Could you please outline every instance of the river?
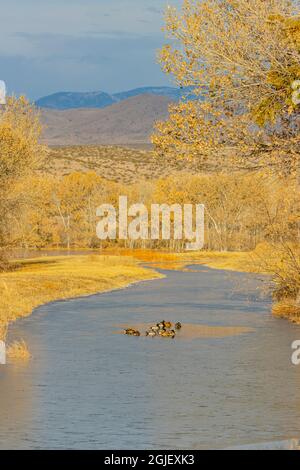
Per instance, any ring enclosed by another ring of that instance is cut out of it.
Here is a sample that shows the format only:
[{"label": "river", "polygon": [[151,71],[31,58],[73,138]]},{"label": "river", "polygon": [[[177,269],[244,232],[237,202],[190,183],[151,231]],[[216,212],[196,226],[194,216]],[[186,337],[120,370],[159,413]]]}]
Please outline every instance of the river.
[{"label": "river", "polygon": [[[10,330],[10,338],[24,338],[34,357],[27,365],[9,364],[0,368],[0,448],[21,449],[187,449],[222,448],[269,443],[300,437],[300,369],[291,364],[291,343],[300,338],[300,327],[272,317],[270,299],[260,291],[261,282],[256,276],[208,269],[204,267],[194,267],[189,271],[162,271],[166,278],[137,284],[126,289],[79,299],[49,304],[38,309],[29,317],[15,323]],[[220,337],[178,338],[174,340],[129,337],[117,334],[122,324],[134,325],[143,322],[156,322],[162,319],[197,325],[224,327],[240,327],[250,329],[248,333]]]}]

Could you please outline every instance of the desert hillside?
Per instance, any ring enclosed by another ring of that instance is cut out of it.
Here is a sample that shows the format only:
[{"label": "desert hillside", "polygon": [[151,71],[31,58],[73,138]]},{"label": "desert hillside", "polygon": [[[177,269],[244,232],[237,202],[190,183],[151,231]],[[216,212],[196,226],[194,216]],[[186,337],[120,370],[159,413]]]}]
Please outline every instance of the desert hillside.
[{"label": "desert hillside", "polygon": [[183,88],[149,86],[147,87],[137,88],[112,94],[103,91],[85,92],[59,92],[46,96],[42,97],[35,102],[37,107],[42,108],[61,110],[84,108],[104,108],[121,101],[125,100],[129,98],[146,94],[164,96],[174,101],[178,101],[182,98],[188,96],[193,100],[193,91],[191,87]]},{"label": "desert hillside", "polygon": [[89,145],[102,144],[107,145],[116,144],[120,145],[135,144],[142,144],[150,142],[150,136],[153,131],[153,126],[156,120],[165,119],[168,115],[168,106],[172,102],[170,98],[162,96],[150,95],[143,95],[132,97],[112,105],[103,109],[87,108],[64,110],[41,109],[42,120],[44,127],[43,142],[53,146],[58,145]]},{"label": "desert hillside", "polygon": [[129,184],[138,182],[142,180],[152,180],[173,174],[184,173],[198,174],[200,170],[207,171],[211,170],[211,164],[206,167],[201,167],[195,162],[186,162],[178,160],[174,160],[162,159],[155,156],[153,151],[140,148],[116,146],[66,146],[51,148],[47,161],[47,165],[44,169],[48,174],[63,176],[71,173],[75,171],[85,172],[94,171],[101,176],[109,180],[125,184]]}]

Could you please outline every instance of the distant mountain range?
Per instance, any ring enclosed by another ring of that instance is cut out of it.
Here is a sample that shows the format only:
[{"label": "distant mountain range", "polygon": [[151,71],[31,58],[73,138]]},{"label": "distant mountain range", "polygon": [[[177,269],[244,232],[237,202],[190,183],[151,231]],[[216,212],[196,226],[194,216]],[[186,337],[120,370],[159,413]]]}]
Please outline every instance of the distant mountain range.
[{"label": "distant mountain range", "polygon": [[47,96],[41,98],[36,101],[36,105],[41,108],[45,108],[59,110],[64,110],[84,108],[94,108],[103,109],[117,103],[121,102],[130,98],[136,97],[147,94],[165,97],[172,101],[178,101],[187,95],[191,99],[195,98],[192,94],[192,88],[186,88],[182,89],[173,87],[144,87],[118,93],[110,94],[102,91],[90,92],[60,92]]},{"label": "distant mountain range", "polygon": [[139,96],[135,96],[125,99],[103,109],[88,108],[63,110],[59,109],[41,109],[41,117],[44,128],[43,137],[43,142],[53,146],[68,145],[93,145],[97,144],[108,145],[139,144],[150,143],[150,136],[153,132],[153,128],[155,121],[168,119],[168,106],[175,101],[166,96],[156,96],[152,94],[144,94]]}]

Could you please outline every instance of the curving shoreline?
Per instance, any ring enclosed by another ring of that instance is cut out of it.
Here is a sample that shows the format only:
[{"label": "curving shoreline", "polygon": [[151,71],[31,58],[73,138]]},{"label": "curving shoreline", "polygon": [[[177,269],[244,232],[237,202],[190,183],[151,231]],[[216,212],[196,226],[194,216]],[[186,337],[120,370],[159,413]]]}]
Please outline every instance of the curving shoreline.
[{"label": "curving shoreline", "polygon": [[[114,252],[108,251],[101,254],[78,254],[58,256],[51,256],[20,260],[17,270],[0,274],[0,285],[2,289],[2,294],[0,300],[0,339],[5,339],[8,325],[20,318],[31,315],[36,308],[49,303],[74,299],[125,288],[136,283],[165,277],[161,273],[157,272],[155,268],[171,270],[186,270],[185,266],[189,264],[200,264],[215,269],[243,272],[262,272],[259,265],[255,261],[252,253],[226,253],[206,252],[184,253],[169,253],[141,250],[123,250],[119,249]],[[291,313],[284,315],[281,308],[276,309],[276,305],[272,312],[277,316],[299,323],[298,318],[292,317]],[[147,262],[147,268],[140,265]]]},{"label": "curving shoreline", "polygon": [[20,266],[14,272],[0,273],[0,285],[2,284],[3,294],[0,300],[0,338],[5,339],[8,325],[20,318],[29,316],[36,308],[49,303],[74,299],[125,288],[139,282],[160,278],[164,276],[152,269],[141,267],[140,262],[132,258],[113,256],[94,255],[80,256],[75,255],[68,257],[64,256],[58,257],[31,259],[20,262]]},{"label": "curving shoreline", "polygon": [[[0,434],[3,447],[9,441],[15,448],[24,444],[31,448],[44,447],[59,448],[63,441],[68,448],[76,448],[79,440],[89,448],[104,448],[116,439],[121,446],[157,447],[163,439],[169,449],[176,443],[184,449],[192,445],[225,447],[287,439],[298,434],[299,414],[295,413],[297,398],[294,386],[298,371],[289,363],[291,342],[297,337],[297,328],[277,321],[270,314],[270,299],[257,294],[259,282],[255,276],[196,267],[191,272],[178,270],[163,272],[165,279],[139,284],[134,287],[69,302],[56,302],[39,309],[26,319],[14,323],[10,329],[9,340],[22,338],[29,345],[33,361],[24,367],[10,363],[1,377],[2,398],[5,405],[1,418]],[[162,319],[184,322],[184,328],[176,341],[143,338],[144,326]],[[120,334],[123,325],[140,326],[142,335],[139,339],[124,336]],[[19,423],[7,436],[8,420],[7,409],[14,409],[14,422]],[[292,397],[283,411],[281,404],[286,395]],[[258,400],[253,400],[251,393],[252,387],[258,391]],[[180,409],[180,418],[174,422],[174,410]],[[269,427],[265,426],[264,414],[269,416]],[[53,420],[44,419],[51,414]],[[72,420],[64,419],[72,414]]]},{"label": "curving shoreline", "polygon": [[[78,254],[55,256],[48,256],[18,260],[18,269],[0,274],[0,286],[2,285],[2,295],[0,301],[0,338],[5,339],[8,324],[20,318],[31,315],[34,309],[52,302],[70,300],[74,298],[83,297],[125,288],[135,283],[165,277],[154,269],[183,269],[188,264],[204,264],[212,268],[238,271],[255,272],[250,262],[251,258],[248,253],[211,253],[205,252],[189,253],[167,253],[151,251],[118,249],[113,252],[108,250],[102,254]],[[140,263],[147,263],[147,268],[143,267]]]}]

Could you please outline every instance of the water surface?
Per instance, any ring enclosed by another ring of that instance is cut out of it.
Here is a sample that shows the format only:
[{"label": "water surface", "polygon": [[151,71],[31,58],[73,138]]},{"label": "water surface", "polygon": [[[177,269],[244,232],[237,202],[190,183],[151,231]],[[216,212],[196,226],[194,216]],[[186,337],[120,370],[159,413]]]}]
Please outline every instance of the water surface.
[{"label": "water surface", "polygon": [[[253,276],[198,267],[190,272],[164,271],[166,278],[135,285],[127,289],[66,302],[57,302],[37,309],[31,317],[17,322],[11,329],[10,337],[25,338],[33,355],[33,360],[26,366],[8,365],[0,369],[0,448],[101,449],[174,449],[223,448],[277,442],[299,437],[300,419],[300,368],[291,365],[291,343],[300,337],[300,328],[272,317],[270,313],[270,299],[259,293],[260,280]],[[251,328],[254,332],[233,336],[184,340],[153,340],[146,338],[134,338],[116,334],[116,325],[155,322],[163,319],[199,325]]]}]

